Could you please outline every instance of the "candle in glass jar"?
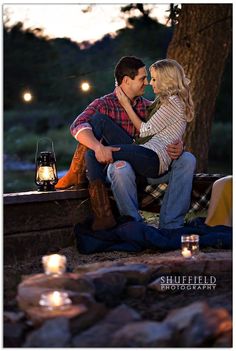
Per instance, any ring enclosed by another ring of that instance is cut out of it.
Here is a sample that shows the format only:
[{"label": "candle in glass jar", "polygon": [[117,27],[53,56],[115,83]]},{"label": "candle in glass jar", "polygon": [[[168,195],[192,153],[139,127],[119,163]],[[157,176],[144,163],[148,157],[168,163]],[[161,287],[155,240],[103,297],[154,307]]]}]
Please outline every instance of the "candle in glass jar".
[{"label": "candle in glass jar", "polygon": [[184,257],[188,258],[190,257],[195,259],[196,257],[199,253],[199,236],[195,234],[192,234],[188,235],[182,235],[181,238],[181,248],[182,248],[181,252]]},{"label": "candle in glass jar", "polygon": [[41,295],[41,298],[39,302],[40,306],[41,306],[50,310],[63,309],[64,309],[70,306],[71,302],[71,301],[68,296],[67,292],[53,291],[52,292],[48,292]]},{"label": "candle in glass jar", "polygon": [[56,254],[51,254],[53,255],[43,256],[42,261],[45,273],[49,275],[51,274],[54,275],[59,275],[64,273],[66,269],[66,257],[62,255]]}]

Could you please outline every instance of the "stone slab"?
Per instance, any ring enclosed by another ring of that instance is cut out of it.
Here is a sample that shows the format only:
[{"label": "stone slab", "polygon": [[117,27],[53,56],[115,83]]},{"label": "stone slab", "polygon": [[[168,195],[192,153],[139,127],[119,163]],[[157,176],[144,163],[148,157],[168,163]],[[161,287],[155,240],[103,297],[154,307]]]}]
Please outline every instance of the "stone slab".
[{"label": "stone slab", "polygon": [[32,260],[32,257],[48,254],[49,252],[54,253],[58,251],[62,248],[70,246],[74,244],[74,238],[73,227],[66,227],[68,228],[51,229],[40,231],[30,231],[26,233],[20,234],[9,235],[4,237],[4,264],[7,265],[12,264],[19,261]]},{"label": "stone slab", "polygon": [[67,189],[65,190],[60,190],[44,192],[32,191],[13,193],[6,193],[3,195],[4,205],[18,204],[51,201],[55,201],[69,199],[83,199],[87,197],[88,197],[88,193],[87,189],[82,189],[78,190],[74,189],[69,190]]}]

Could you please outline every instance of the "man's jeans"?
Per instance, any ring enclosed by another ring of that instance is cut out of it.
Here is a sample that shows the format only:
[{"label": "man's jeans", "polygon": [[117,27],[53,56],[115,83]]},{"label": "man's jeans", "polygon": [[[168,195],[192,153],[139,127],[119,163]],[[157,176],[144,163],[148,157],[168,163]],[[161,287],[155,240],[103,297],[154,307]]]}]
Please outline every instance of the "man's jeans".
[{"label": "man's jeans", "polygon": [[[157,155],[154,151],[139,145],[133,143],[133,139],[119,126],[108,116],[100,114],[97,114],[89,119],[89,121],[93,129],[93,133],[98,140],[104,139],[107,144],[111,146],[120,147],[120,150],[112,152],[112,156],[114,161],[123,160],[129,162],[136,173],[145,177],[158,177],[159,171],[159,159]],[[106,173],[104,173],[104,165],[98,162],[95,156],[95,152],[92,150],[88,150],[85,155],[86,169],[87,167],[89,181],[93,181],[99,179],[105,182],[106,180]],[[124,186],[128,186],[125,183]]]},{"label": "man's jeans", "polygon": [[[191,199],[192,182],[196,164],[196,159],[190,152],[184,152],[177,160],[173,161],[170,170],[166,175],[153,179],[148,179],[148,183],[151,184],[168,183],[168,186],[164,196],[163,203],[161,207],[160,216],[159,228],[164,229],[174,229],[182,227],[184,224],[184,218],[189,208]],[[109,165],[107,172],[107,176],[110,183],[119,210],[121,215],[128,215],[132,217],[137,221],[143,220],[138,211],[137,189],[135,179],[136,179],[135,174],[131,166],[125,161],[121,167],[118,162]]]},{"label": "man's jeans", "polygon": [[[156,184],[165,182],[169,183],[165,193],[160,213],[160,222],[159,227],[164,229],[173,229],[181,227],[184,225],[184,218],[189,208],[191,199],[192,182],[196,164],[196,159],[190,152],[184,152],[177,160],[173,161],[169,172],[163,176],[153,179],[148,179],[148,183],[152,184]],[[143,220],[138,211],[138,203],[136,181],[136,177],[132,167],[127,161],[118,161],[109,165],[107,171],[107,178],[110,183],[119,210],[121,215],[127,215],[132,217],[138,221]],[[119,127],[123,132],[121,139],[117,142],[120,144],[128,144],[132,142],[131,138],[124,130]],[[99,121],[98,126],[102,120],[98,119],[103,115],[96,114],[90,121]],[[105,140],[108,145],[110,144],[110,140]]]}]

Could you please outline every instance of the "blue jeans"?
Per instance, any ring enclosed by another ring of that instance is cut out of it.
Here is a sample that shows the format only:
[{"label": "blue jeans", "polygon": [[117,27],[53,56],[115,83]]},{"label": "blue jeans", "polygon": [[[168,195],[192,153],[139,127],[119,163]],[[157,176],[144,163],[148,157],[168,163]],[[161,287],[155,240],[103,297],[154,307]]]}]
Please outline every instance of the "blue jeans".
[{"label": "blue jeans", "polygon": [[[134,144],[132,138],[119,126],[109,117],[105,115],[97,114],[90,118],[89,122],[92,126],[94,135],[98,139],[103,139],[108,145],[113,146],[120,147],[120,150],[112,153],[113,161],[122,160],[129,162],[136,173],[145,177],[157,177],[159,172],[159,159],[157,154],[153,151],[142,146]],[[95,156],[95,152],[92,150],[88,150],[85,155],[85,159],[89,182],[99,179],[105,182],[106,180],[106,172],[104,172],[104,165],[98,162]]]},{"label": "blue jeans", "polygon": [[[190,152],[184,152],[178,159],[173,161],[168,173],[155,179],[147,179],[150,184],[168,183],[168,186],[164,196],[163,203],[161,207],[160,216],[159,228],[164,229],[176,229],[182,227],[184,224],[184,218],[190,206],[193,176],[196,165],[196,159]],[[131,166],[126,161],[121,168],[116,162],[109,165],[107,172],[107,176],[110,183],[119,210],[121,215],[128,215],[132,217],[137,221],[143,220],[138,211],[138,203],[136,181],[135,174]]]}]

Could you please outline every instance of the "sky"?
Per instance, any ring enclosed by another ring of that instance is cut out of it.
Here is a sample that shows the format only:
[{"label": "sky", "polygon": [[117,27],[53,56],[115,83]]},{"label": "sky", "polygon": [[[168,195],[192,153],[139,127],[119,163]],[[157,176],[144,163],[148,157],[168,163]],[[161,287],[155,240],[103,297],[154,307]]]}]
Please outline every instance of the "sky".
[{"label": "sky", "polygon": [[[125,18],[120,18],[120,7],[128,4],[129,3],[111,4],[102,4],[98,3],[90,4],[28,4],[23,4],[7,4],[3,5],[3,17],[5,20],[7,14],[10,19],[9,24],[13,24],[19,21],[23,22],[25,28],[39,28],[43,29],[45,35],[53,38],[56,37],[66,37],[70,38],[74,41],[80,42],[88,40],[92,42],[102,38],[105,33],[112,33],[121,28],[125,27]],[[152,17],[157,18],[162,23],[166,23],[167,12],[164,12],[169,9],[169,4],[151,4],[148,6],[154,6],[154,10],[152,12]]]}]

